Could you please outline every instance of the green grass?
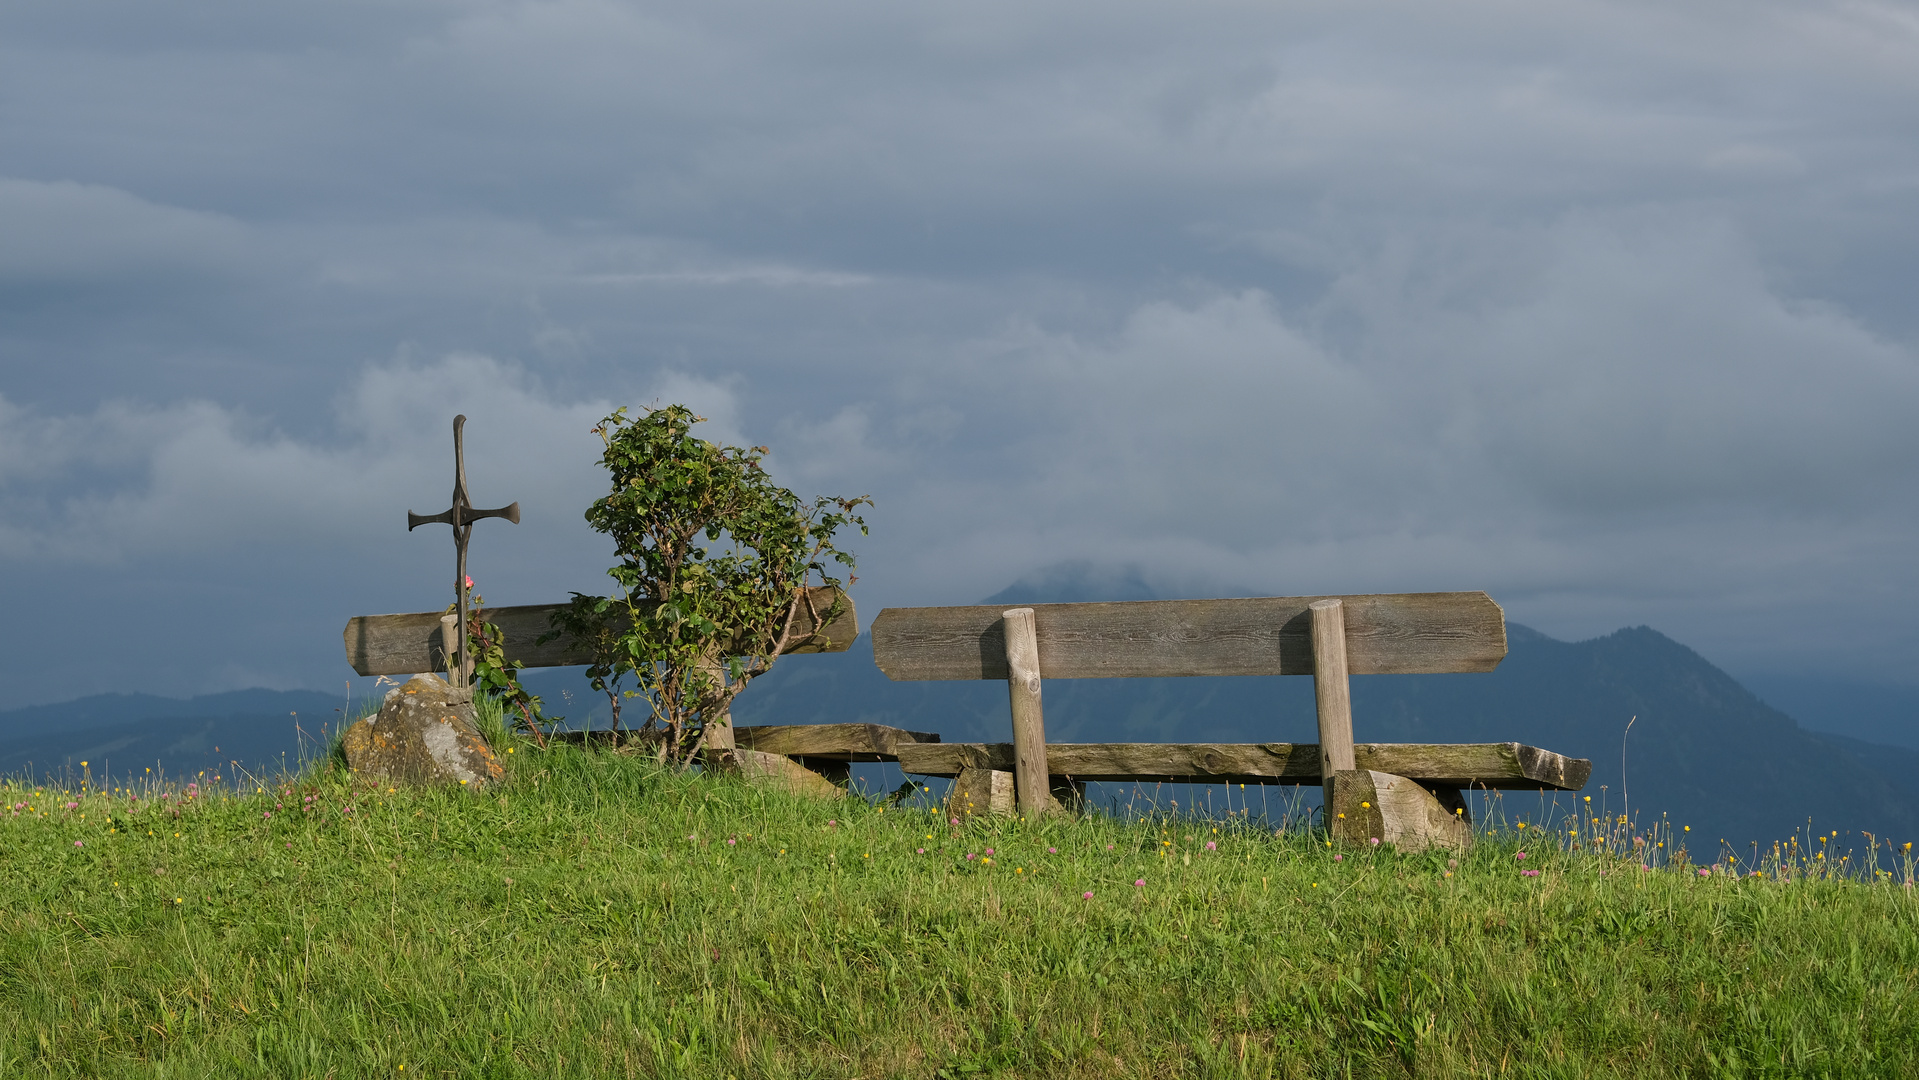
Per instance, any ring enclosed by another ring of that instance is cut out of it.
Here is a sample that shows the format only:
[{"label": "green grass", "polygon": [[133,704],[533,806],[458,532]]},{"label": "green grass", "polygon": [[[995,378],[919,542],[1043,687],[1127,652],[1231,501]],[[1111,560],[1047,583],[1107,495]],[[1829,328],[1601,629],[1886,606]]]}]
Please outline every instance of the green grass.
[{"label": "green grass", "polygon": [[1466,858],[1335,852],[1312,834],[1237,822],[1078,820],[952,825],[926,807],[807,802],[722,780],[662,774],[638,757],[511,744],[509,784],[489,793],[368,789],[326,760],[306,777],[182,797],[152,785],[139,794],[0,784],[0,824],[0,1076],[956,1077],[1341,1076],[1919,1076],[1919,910],[1906,865],[1861,873],[1784,851],[1757,877],[1699,873],[1679,857],[1652,871],[1608,854],[1631,838],[1606,827],[1490,831]]}]

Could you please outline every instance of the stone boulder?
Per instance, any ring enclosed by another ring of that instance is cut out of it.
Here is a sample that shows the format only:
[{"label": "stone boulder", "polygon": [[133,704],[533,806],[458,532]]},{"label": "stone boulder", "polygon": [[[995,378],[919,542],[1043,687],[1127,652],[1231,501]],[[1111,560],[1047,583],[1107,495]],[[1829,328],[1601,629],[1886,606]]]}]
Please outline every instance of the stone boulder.
[{"label": "stone boulder", "polygon": [[349,768],[358,777],[412,785],[446,784],[480,788],[504,778],[503,766],[474,725],[471,690],[453,687],[436,675],[418,675],[388,693],[378,714],[352,725],[344,735],[343,747]]}]

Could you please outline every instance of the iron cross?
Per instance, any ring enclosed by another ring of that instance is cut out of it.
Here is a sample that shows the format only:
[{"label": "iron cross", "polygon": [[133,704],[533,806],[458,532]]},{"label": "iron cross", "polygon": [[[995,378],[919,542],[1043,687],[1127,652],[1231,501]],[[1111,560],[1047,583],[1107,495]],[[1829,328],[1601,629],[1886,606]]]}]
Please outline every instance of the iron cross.
[{"label": "iron cross", "polygon": [[466,654],[468,633],[466,554],[472,523],[482,518],[501,517],[515,524],[519,523],[519,507],[517,501],[501,509],[475,510],[468,497],[463,458],[463,428],[466,418],[463,414],[455,417],[453,422],[456,474],[451,507],[440,515],[424,516],[408,511],[409,531],[425,523],[446,523],[452,526],[457,555],[456,576],[456,598],[459,628],[452,646],[453,671],[457,680],[456,685],[464,685],[467,678]]}]

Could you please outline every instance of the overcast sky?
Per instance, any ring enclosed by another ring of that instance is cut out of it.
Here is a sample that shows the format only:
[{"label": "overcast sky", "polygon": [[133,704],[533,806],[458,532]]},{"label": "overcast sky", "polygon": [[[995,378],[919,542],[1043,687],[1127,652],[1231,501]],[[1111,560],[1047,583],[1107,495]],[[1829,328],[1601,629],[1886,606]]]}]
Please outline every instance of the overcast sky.
[{"label": "overcast sky", "polygon": [[351,614],[438,609],[452,598],[449,530],[405,531],[405,511],[440,512],[451,490],[451,415],[467,413],[469,483],[480,506],[520,501],[524,522],[477,525],[470,567],[488,601],[527,604],[605,588],[611,549],[580,517],[604,484],[590,427],[613,406],[684,400],[719,438],[772,445],[775,475],[801,493],[874,496],[855,595],[867,622],[882,606],[970,602],[1068,559],[1136,571],[1167,596],[1487,589],[1514,620],[1571,639],[1645,622],[1729,668],[1919,682],[1919,6],[1887,3],[1171,3],[348,0],[298,4],[21,0],[0,7],[0,665],[16,705],[121,689],[185,695],[247,686],[343,688],[342,625]]}]

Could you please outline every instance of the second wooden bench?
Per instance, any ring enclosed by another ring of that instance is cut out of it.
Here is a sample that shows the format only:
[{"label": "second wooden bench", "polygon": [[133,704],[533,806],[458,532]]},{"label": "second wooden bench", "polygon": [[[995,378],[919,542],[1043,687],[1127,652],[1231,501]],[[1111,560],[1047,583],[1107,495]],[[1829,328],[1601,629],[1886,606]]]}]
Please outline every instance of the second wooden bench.
[{"label": "second wooden bench", "polygon": [[[1579,790],[1590,776],[1591,763],[1516,742],[1477,744],[1354,744],[1349,675],[1491,672],[1507,652],[1503,611],[1483,592],[1235,599],[885,609],[871,626],[877,665],[894,680],[1006,679],[1009,686],[1013,739],[1000,745],[902,741],[889,748],[908,774],[953,777],[951,803],[957,811],[1040,814],[1073,797],[1086,781],[1152,780],[1187,783],[1321,784],[1331,835],[1350,844],[1391,843],[1405,850],[1467,846],[1473,837],[1462,789]],[[1044,729],[1041,686],[1048,679],[1309,674],[1314,678],[1319,743],[1048,744]]]}]

